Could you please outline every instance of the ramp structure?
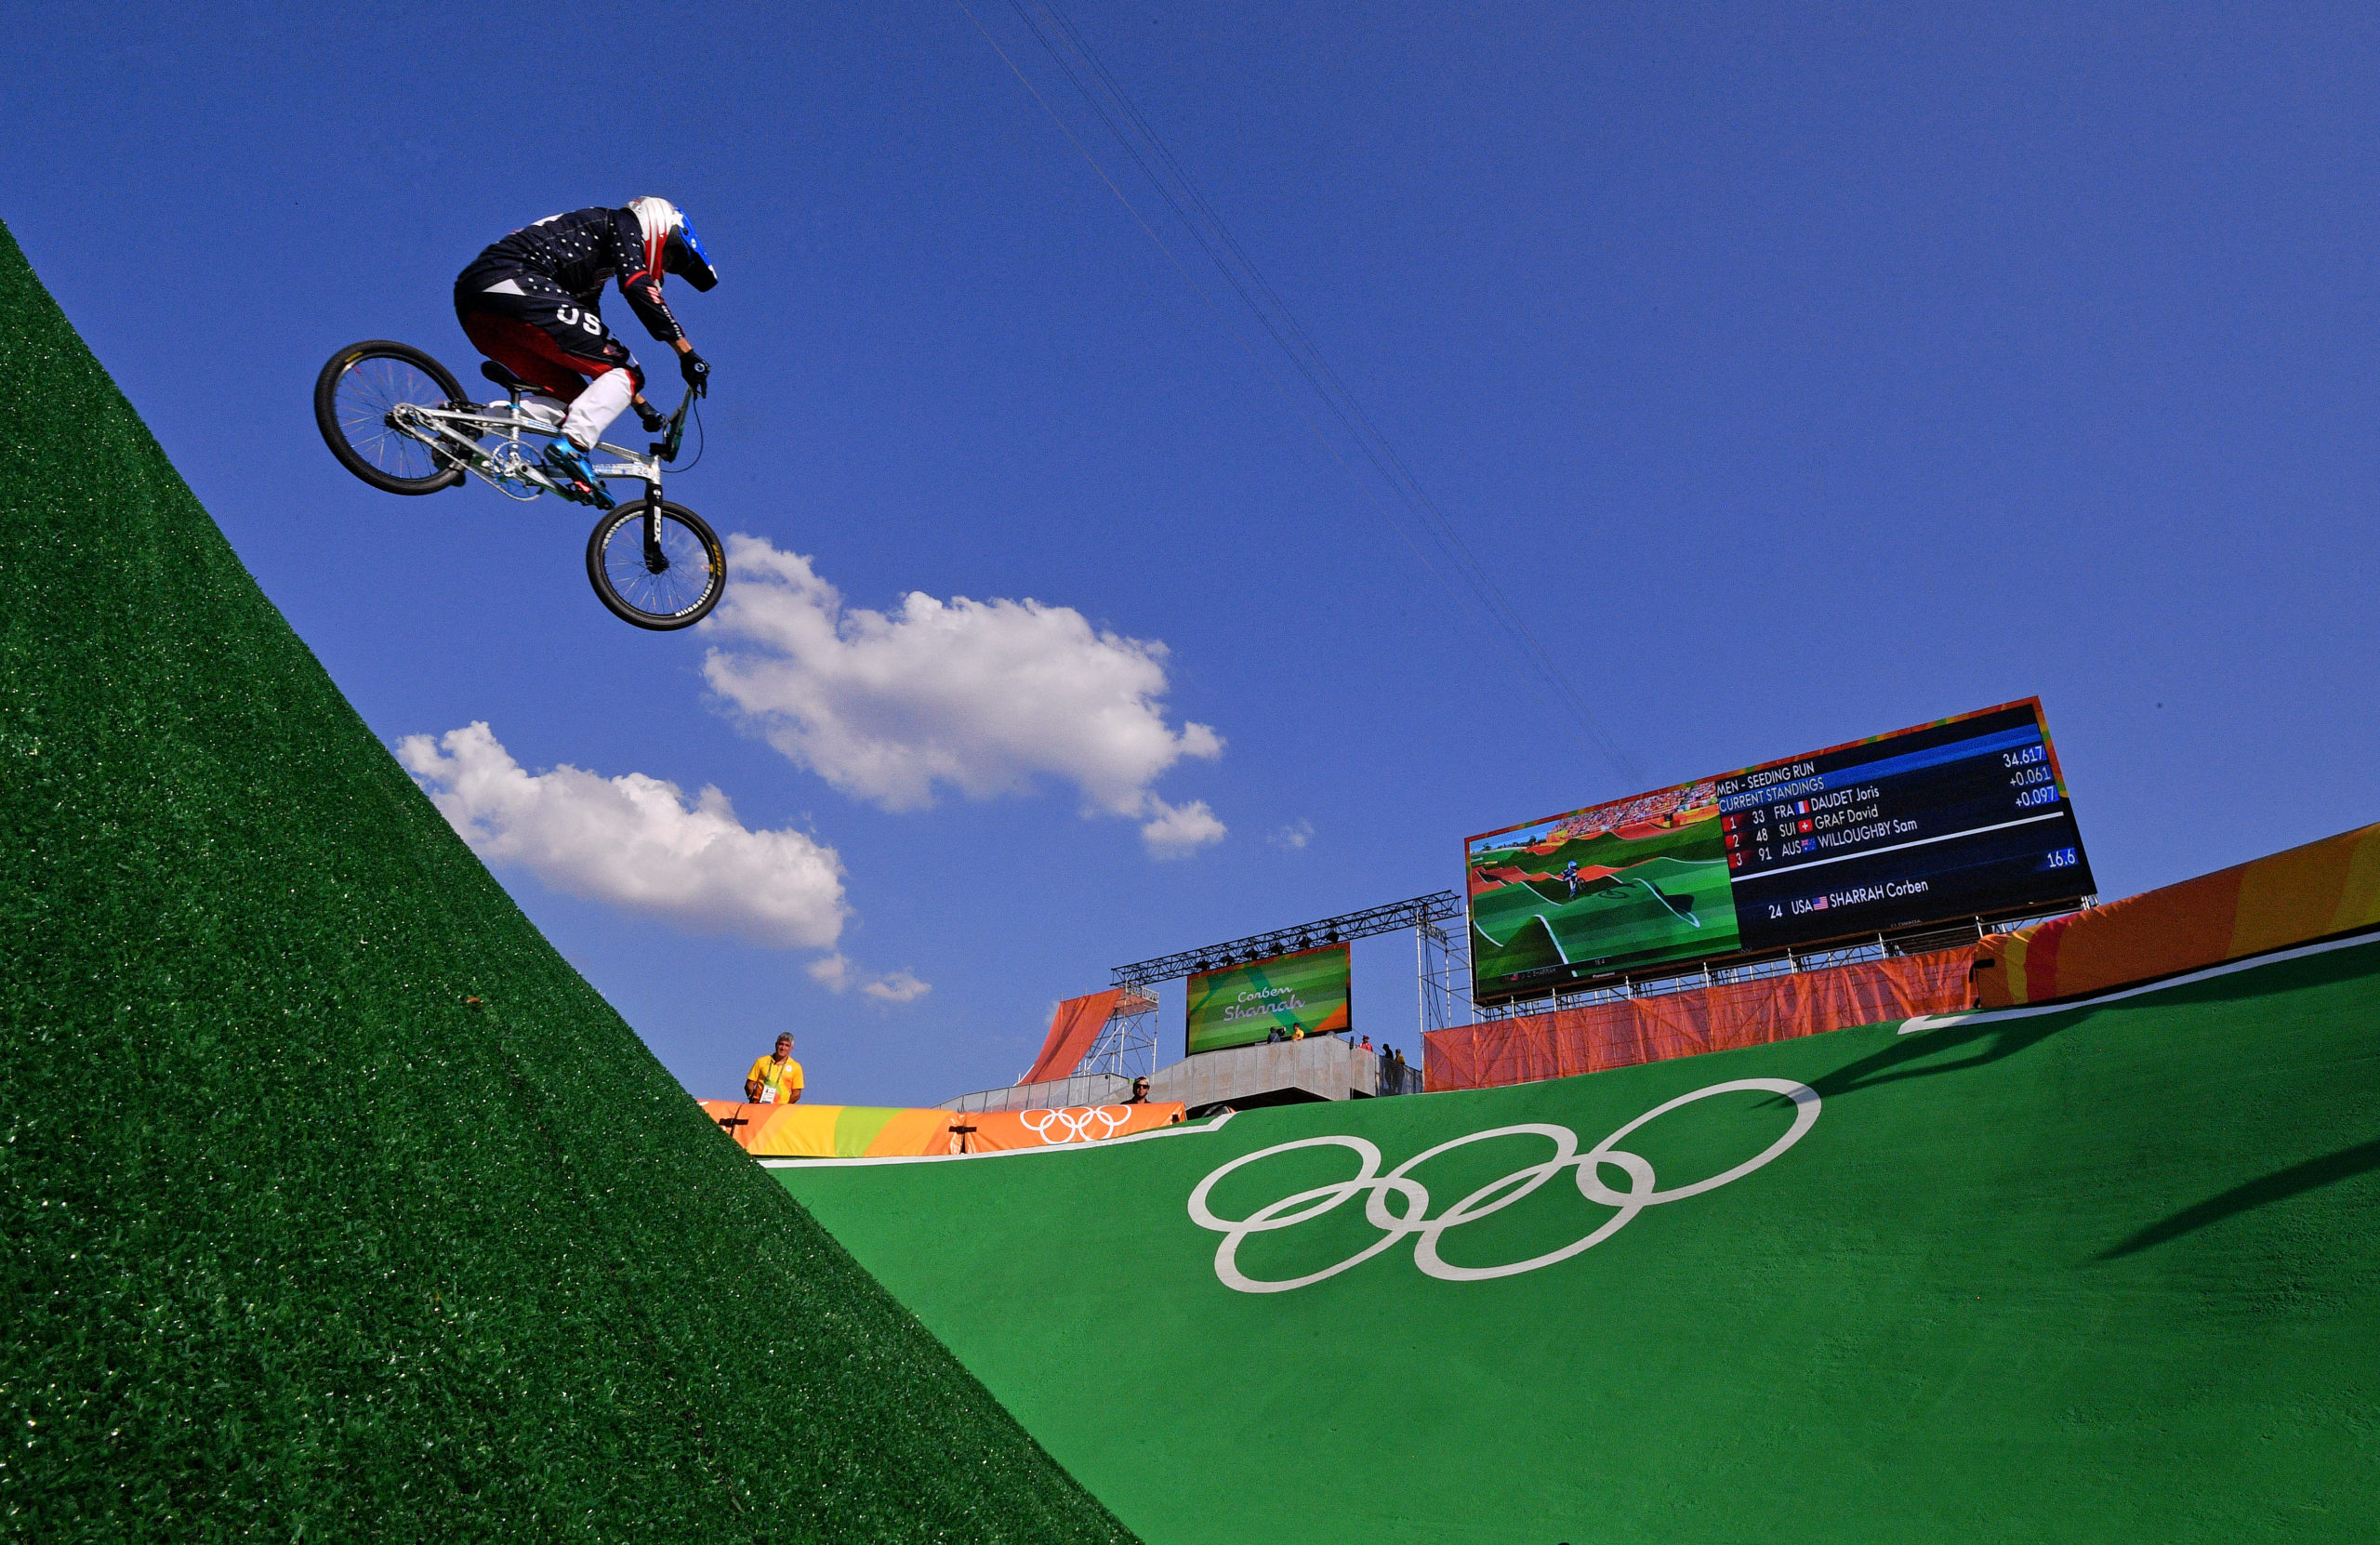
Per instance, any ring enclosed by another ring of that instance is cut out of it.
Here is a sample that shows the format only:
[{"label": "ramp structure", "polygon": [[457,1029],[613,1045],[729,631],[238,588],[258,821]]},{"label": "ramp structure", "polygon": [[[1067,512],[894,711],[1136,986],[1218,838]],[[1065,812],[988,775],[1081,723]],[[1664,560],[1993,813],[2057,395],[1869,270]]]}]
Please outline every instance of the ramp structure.
[{"label": "ramp structure", "polygon": [[1124,1540],[1130,1537],[685,1096],[620,1020],[531,927],[372,735],[265,598],[3,233],[0,237],[0,414],[11,452],[1,487],[0,815],[8,838],[0,939],[0,1532],[14,1539]]},{"label": "ramp structure", "polygon": [[1510,1088],[1271,1110],[1065,1152],[783,1166],[775,1173],[1124,1522],[1160,1545],[1602,1542],[2365,1541],[2380,1533],[2380,944],[2365,933],[2069,1004],[1916,1019]]}]

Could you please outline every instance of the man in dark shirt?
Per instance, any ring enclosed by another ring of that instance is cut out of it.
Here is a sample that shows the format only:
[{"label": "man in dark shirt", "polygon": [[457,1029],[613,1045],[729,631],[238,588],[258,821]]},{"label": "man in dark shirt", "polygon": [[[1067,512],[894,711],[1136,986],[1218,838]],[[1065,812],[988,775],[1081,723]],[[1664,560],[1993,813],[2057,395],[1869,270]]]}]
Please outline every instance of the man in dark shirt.
[{"label": "man in dark shirt", "polygon": [[697,394],[707,391],[708,366],[693,347],[661,294],[664,273],[677,273],[700,292],[716,285],[717,272],[682,214],[666,200],[646,196],[622,207],[589,207],[550,217],[516,231],[484,249],[455,282],[457,318],[475,347],[536,390],[569,406],[558,422],[564,440],[547,447],[544,468],[566,495],[607,508],[614,503],[594,476],[588,455],[620,412],[634,401],[649,429],[657,429],[660,416],[642,399],[643,373],[628,348],[611,333],[599,313],[602,287],[614,280],[650,335],[678,352],[682,377]]}]

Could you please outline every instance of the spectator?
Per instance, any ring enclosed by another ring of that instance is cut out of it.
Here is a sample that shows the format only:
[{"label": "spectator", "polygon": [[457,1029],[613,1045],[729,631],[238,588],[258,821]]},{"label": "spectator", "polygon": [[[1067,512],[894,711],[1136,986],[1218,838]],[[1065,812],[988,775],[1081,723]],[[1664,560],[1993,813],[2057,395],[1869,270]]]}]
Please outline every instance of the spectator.
[{"label": "spectator", "polygon": [[1276,1024],[1268,1032],[1267,1044],[1283,1042],[1287,1038],[1280,1028]]},{"label": "spectator", "polygon": [[1306,1037],[1306,1033],[1302,1023],[1292,1026],[1289,1037],[1290,1040],[1301,1040]]},{"label": "spectator", "polygon": [[1362,1037],[1360,1050],[1369,1052],[1374,1050],[1368,1034]]},{"label": "spectator", "polygon": [[1130,1095],[1126,1103],[1130,1104],[1148,1103],[1150,1084],[1149,1078],[1145,1076],[1135,1077],[1132,1083]]},{"label": "spectator", "polygon": [[774,1053],[758,1058],[747,1073],[744,1087],[747,1100],[754,1103],[798,1103],[803,1095],[804,1080],[801,1065],[791,1058],[795,1038],[787,1033],[777,1037]]}]

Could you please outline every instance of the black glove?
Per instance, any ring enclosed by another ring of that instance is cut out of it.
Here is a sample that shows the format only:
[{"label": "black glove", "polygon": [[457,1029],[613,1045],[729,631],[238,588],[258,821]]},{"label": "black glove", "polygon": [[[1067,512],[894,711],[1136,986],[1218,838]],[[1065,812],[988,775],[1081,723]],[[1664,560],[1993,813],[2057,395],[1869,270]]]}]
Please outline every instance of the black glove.
[{"label": "black glove", "polygon": [[680,368],[686,385],[696,396],[707,396],[709,365],[700,355],[689,350],[680,355]]},{"label": "black glove", "polygon": [[668,425],[668,416],[649,402],[639,401],[633,404],[644,429],[649,433],[657,434],[663,432]]}]

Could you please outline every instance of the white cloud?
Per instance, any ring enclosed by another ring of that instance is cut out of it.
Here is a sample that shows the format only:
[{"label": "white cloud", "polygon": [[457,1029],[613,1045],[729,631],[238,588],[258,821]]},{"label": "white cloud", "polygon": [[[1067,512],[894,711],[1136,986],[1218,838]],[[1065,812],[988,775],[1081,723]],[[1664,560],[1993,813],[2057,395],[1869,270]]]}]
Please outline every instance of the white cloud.
[{"label": "white cloud", "polygon": [[831,992],[840,994],[856,983],[864,995],[892,1004],[906,1004],[932,992],[932,986],[906,969],[860,982],[848,957],[840,952],[813,961],[805,969],[809,975]]},{"label": "white cloud", "polygon": [[1315,829],[1310,820],[1301,819],[1295,823],[1279,827],[1268,836],[1267,840],[1270,844],[1285,852],[1293,852],[1304,849],[1313,838]]},{"label": "white cloud", "polygon": [[1153,800],[1148,786],[1184,757],[1214,759],[1224,744],[1206,724],[1166,722],[1165,645],[1096,629],[1074,609],[1034,601],[948,600],[912,591],[890,613],[849,607],[801,555],[779,550],[764,539],[738,534],[728,540],[733,583],[705,627],[729,640],[707,654],[707,683],[778,751],[844,790],[894,812],[929,806],[940,783],[978,798],[1025,790],[1042,774],[1067,780],[1081,791],[1087,811],[1170,820],[1170,808]]},{"label": "white cloud", "polygon": [[1145,801],[1154,817],[1141,826],[1141,836],[1151,855],[1161,859],[1183,858],[1203,846],[1222,840],[1227,829],[1202,799],[1182,806],[1172,806],[1152,796]]},{"label": "white cloud", "polygon": [[836,851],[794,829],[752,831],[738,822],[727,795],[707,785],[690,803],[676,785],[637,772],[608,778],[565,764],[534,776],[515,761],[483,721],[437,737],[418,733],[400,740],[395,752],[456,829],[486,861],[519,865],[554,890],[656,915],[689,931],[733,934],[774,948],[832,945],[846,917],[841,864]]},{"label": "white cloud", "polygon": [[864,994],[890,1003],[906,1004],[932,991],[931,985],[919,980],[905,969],[867,983],[861,989]]}]

